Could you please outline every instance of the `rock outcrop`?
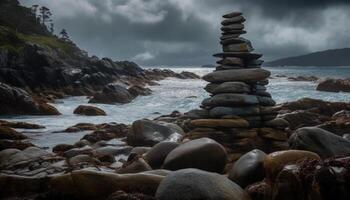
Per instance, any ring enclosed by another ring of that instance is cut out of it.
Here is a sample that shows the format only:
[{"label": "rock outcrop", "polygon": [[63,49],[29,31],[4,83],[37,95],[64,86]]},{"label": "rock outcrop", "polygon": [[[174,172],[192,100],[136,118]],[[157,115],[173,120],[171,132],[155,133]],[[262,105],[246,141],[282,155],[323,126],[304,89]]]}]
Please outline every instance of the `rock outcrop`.
[{"label": "rock outcrop", "polygon": [[0,115],[22,114],[23,115],[58,115],[60,114],[58,110],[45,102],[41,101],[31,97],[27,92],[22,89],[15,87],[2,83],[0,83]]}]

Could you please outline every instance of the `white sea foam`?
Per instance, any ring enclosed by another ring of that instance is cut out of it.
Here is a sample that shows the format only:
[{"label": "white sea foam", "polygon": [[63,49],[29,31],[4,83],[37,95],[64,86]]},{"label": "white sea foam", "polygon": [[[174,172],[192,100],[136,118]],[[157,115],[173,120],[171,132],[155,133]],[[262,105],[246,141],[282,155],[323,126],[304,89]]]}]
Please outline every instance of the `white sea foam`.
[{"label": "white sea foam", "polygon": [[[32,132],[24,131],[24,133],[30,137],[32,143],[42,146],[52,147],[57,144],[64,143],[72,144],[80,139],[87,132],[77,133],[52,133],[64,129],[75,124],[83,122],[92,123],[106,123],[110,122],[125,123],[129,124],[138,119],[147,118],[151,119],[163,114],[168,114],[175,110],[183,112],[199,107],[202,100],[208,96],[203,87],[207,84],[201,80],[186,80],[171,78],[160,81],[160,85],[149,87],[153,90],[153,94],[149,96],[143,96],[137,97],[131,104],[117,105],[113,105],[93,104],[106,111],[107,116],[90,117],[74,115],[73,111],[78,105],[87,104],[88,100],[86,97],[72,97],[61,100],[57,103],[53,104],[62,114],[61,116],[33,116],[1,117],[6,120],[21,121],[44,125],[46,129]],[[350,101],[350,93],[329,93],[316,91],[316,83],[310,82],[293,82],[286,79],[288,78],[275,78],[270,80],[270,84],[268,89],[278,103],[296,100],[305,97],[316,98],[331,101]],[[268,68],[272,73],[274,78],[276,75],[297,76],[309,76],[314,75],[322,78],[329,77],[350,77],[350,68],[341,67],[325,68],[314,67],[304,68],[291,67],[287,68]],[[214,69],[208,68],[176,68],[172,69],[177,72],[186,71],[191,71],[201,75],[208,73]]]}]

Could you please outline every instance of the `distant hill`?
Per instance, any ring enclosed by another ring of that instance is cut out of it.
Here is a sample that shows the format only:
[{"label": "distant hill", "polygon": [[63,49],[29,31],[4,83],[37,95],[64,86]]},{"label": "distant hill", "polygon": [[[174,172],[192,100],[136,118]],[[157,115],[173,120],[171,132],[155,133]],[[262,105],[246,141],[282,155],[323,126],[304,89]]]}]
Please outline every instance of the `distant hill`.
[{"label": "distant hill", "polygon": [[264,66],[272,66],[270,67],[279,66],[350,66],[350,48],[346,48],[342,49],[334,49],[323,51],[313,53],[305,55],[293,57],[285,58],[265,63]]}]

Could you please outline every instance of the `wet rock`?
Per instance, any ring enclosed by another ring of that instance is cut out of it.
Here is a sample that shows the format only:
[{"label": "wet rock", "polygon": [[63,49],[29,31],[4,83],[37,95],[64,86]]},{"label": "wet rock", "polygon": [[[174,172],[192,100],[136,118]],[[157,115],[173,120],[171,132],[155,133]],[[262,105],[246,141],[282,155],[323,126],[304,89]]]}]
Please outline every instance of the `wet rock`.
[{"label": "wet rock", "polygon": [[86,155],[78,155],[73,157],[69,159],[68,160],[69,166],[79,166],[77,165],[81,166],[85,164],[92,164],[96,163],[96,160],[91,157],[92,156]]},{"label": "wet rock", "polygon": [[350,142],[343,138],[332,133],[319,128],[313,127],[308,127],[299,129],[293,133],[289,139],[289,144],[292,149],[297,149],[310,151],[316,153],[323,158],[345,155],[350,155]]},{"label": "wet rock", "polygon": [[53,147],[52,151],[55,153],[62,153],[74,148],[76,147],[74,145],[66,144],[60,144],[56,145],[55,147]]},{"label": "wet rock", "polygon": [[20,140],[27,139],[27,136],[23,135],[25,134],[20,133],[13,129],[8,127],[0,126],[0,139],[13,140]]},{"label": "wet rock", "polygon": [[163,124],[152,122],[154,121],[146,120],[138,120],[134,122],[133,122],[132,126],[127,136],[127,143],[133,146],[152,146],[162,141],[177,141],[183,132],[182,130],[179,130],[178,125],[176,129],[175,127],[170,124],[163,123]]},{"label": "wet rock", "polygon": [[164,169],[177,170],[187,168],[195,168],[213,172],[218,172],[218,173],[222,172],[226,164],[227,159],[227,155],[226,151],[223,146],[213,140],[206,138],[201,138],[184,143],[179,146],[170,152],[167,156],[164,162]]},{"label": "wet rock", "polygon": [[260,181],[262,182],[253,183],[255,184],[250,185],[245,189],[248,194],[251,198],[253,200],[268,200],[272,199],[272,190],[271,185],[264,181]]},{"label": "wet rock", "polygon": [[325,116],[315,113],[307,111],[305,111],[299,110],[301,111],[296,111],[282,115],[280,117],[285,120],[288,121],[290,129],[294,130],[302,127],[319,125],[320,124],[329,120],[329,117]]},{"label": "wet rock", "polygon": [[101,93],[98,93],[94,95],[92,99],[90,99],[89,103],[100,103],[105,104],[126,103],[130,103],[133,99],[133,97],[125,87],[118,85],[114,85],[110,84],[110,85],[105,86]]},{"label": "wet rock", "polygon": [[52,177],[50,182],[52,190],[56,194],[66,195],[70,197],[81,199],[104,199],[106,198],[116,191],[121,190],[131,192],[139,192],[151,195],[155,193],[158,187],[164,176],[147,173],[125,174],[121,174],[102,172],[93,171],[85,170],[81,170],[75,171],[63,175]]},{"label": "wet rock", "polygon": [[199,109],[194,109],[196,110],[192,110],[186,113],[185,114],[186,117],[192,119],[204,119],[209,118],[209,112],[207,110]]},{"label": "wet rock", "polygon": [[97,130],[98,128],[95,124],[87,123],[79,123],[73,126],[69,127],[62,132],[66,132],[71,133],[84,131],[91,130]]},{"label": "wet rock", "polygon": [[11,168],[15,165],[21,163],[22,165],[31,161],[34,159],[37,159],[44,156],[48,156],[52,155],[52,154],[46,151],[36,147],[29,147],[21,151],[21,150],[16,149],[7,149],[0,152],[0,168]]},{"label": "wet rock", "polygon": [[256,149],[245,154],[236,161],[232,169],[230,170],[229,175],[229,179],[241,186],[243,188],[253,183],[260,181],[264,178],[264,168],[263,163],[265,159],[266,155],[265,153],[260,150]]},{"label": "wet rock", "polygon": [[249,123],[245,120],[241,118],[236,118],[238,119],[204,119],[192,120],[190,123],[191,126],[196,127],[202,127],[213,128],[217,127],[234,128],[242,128],[249,127]]},{"label": "wet rock", "polygon": [[73,112],[74,114],[90,116],[106,116],[107,114],[101,109],[93,106],[89,106],[81,105],[77,107]]},{"label": "wet rock", "polygon": [[135,147],[131,150],[130,154],[143,155],[150,151],[151,149],[151,147]]},{"label": "wet rock", "polygon": [[85,135],[82,139],[89,141],[90,143],[94,143],[98,142],[102,140],[107,141],[117,138],[121,138],[126,136],[129,130],[129,128],[128,126],[124,124],[111,123],[109,124],[104,124],[97,126],[97,130],[89,134]]},{"label": "wet rock", "polygon": [[283,112],[290,112],[294,111],[301,110],[312,112],[317,114],[331,117],[334,114],[340,111],[345,110],[350,110],[350,104],[345,102],[328,102],[316,99],[307,98],[303,98],[301,99],[293,102],[289,102],[285,103],[280,106],[279,110]]},{"label": "wet rock", "polygon": [[281,199],[286,200],[305,199],[304,188],[302,181],[299,177],[299,171],[298,166],[294,165],[288,165],[284,167],[284,168],[278,175],[275,181],[273,190],[272,195],[274,200],[279,200]]},{"label": "wet rock", "polygon": [[110,195],[106,200],[156,200],[155,197],[139,193],[126,193],[123,191],[117,191]]},{"label": "wet rock", "polygon": [[210,82],[227,82],[244,81],[242,82],[249,81],[258,81],[263,80],[269,77],[270,76],[270,72],[266,70],[260,69],[241,69],[239,70],[229,70],[219,71],[213,72],[204,76],[203,77],[204,80]]},{"label": "wet rock", "polygon": [[23,122],[16,122],[0,120],[0,127],[3,126],[12,128],[29,129],[41,129],[46,127],[40,125],[34,124]]},{"label": "wet rock", "polygon": [[93,150],[91,147],[87,146],[80,148],[74,148],[69,150],[65,152],[64,152],[63,156],[67,158],[71,158],[75,156],[84,154],[85,155],[90,155],[92,154],[92,150]]},{"label": "wet rock", "polygon": [[290,126],[290,123],[286,120],[282,118],[277,118],[272,120],[271,120],[264,123],[264,126],[269,127],[281,129],[284,129]]},{"label": "wet rock", "polygon": [[139,156],[136,156],[135,158],[130,161],[129,161],[122,166],[122,168],[117,169],[116,172],[120,174],[135,173],[143,172],[152,170],[152,169],[144,159]]},{"label": "wet rock", "polygon": [[221,107],[215,107],[211,109],[210,109],[209,113],[211,117],[216,118],[221,118],[221,117],[229,115],[234,116],[255,116],[260,114],[260,110],[259,106],[238,107],[225,107],[219,106]]},{"label": "wet rock", "polygon": [[309,81],[313,82],[318,80],[320,78],[313,76],[298,76],[296,77],[288,77],[288,80],[291,81]]},{"label": "wet rock", "polygon": [[224,94],[218,94],[206,99],[202,102],[202,105],[210,107],[223,106],[234,106],[251,105],[255,105],[259,104],[259,101],[257,97],[253,95],[237,94],[231,93],[228,93]]},{"label": "wet rock", "polygon": [[247,93],[251,91],[251,87],[249,85],[242,82],[225,82],[221,84],[209,84],[206,86],[206,90],[211,93],[213,94],[228,93]]},{"label": "wet rock", "polygon": [[333,92],[350,92],[350,79],[343,79],[345,80],[337,79],[327,79],[322,81],[317,85],[317,86],[316,90],[320,91]]},{"label": "wet rock", "polygon": [[271,140],[274,141],[282,141],[286,142],[288,139],[288,134],[284,131],[276,129],[270,128],[262,128],[260,129],[259,130],[259,136],[265,139]]},{"label": "wet rock", "polygon": [[14,148],[15,149],[23,150],[29,147],[35,146],[32,143],[23,141],[11,140],[0,140],[0,151],[2,150]]},{"label": "wet rock", "polygon": [[316,154],[312,152],[308,151],[294,150],[288,150],[284,151],[279,151],[272,153],[268,155],[267,156],[264,161],[264,165],[266,176],[268,179],[273,181],[284,167],[287,165],[290,165],[295,164],[306,159],[319,160],[320,160],[320,157]]},{"label": "wet rock", "polygon": [[195,169],[184,169],[172,173],[165,177],[165,178],[160,184],[156,194],[156,199],[161,200],[176,200],[180,199],[195,200],[199,199],[214,200],[220,199],[223,200],[246,200],[250,199],[244,190],[233,182],[228,179],[224,176],[215,173],[211,173]]},{"label": "wet rock", "polygon": [[96,154],[102,156],[102,155],[106,155],[117,156],[123,154],[129,154],[131,152],[132,148],[132,147],[129,146],[121,147],[120,147],[107,146],[98,148],[94,151],[95,153]]},{"label": "wet rock", "polygon": [[165,159],[169,153],[177,147],[179,146],[179,144],[174,142],[160,142],[151,148],[151,149],[144,157],[144,158],[149,165],[154,169],[159,169],[161,168],[163,164]]},{"label": "wet rock", "polygon": [[4,115],[7,114],[41,115],[59,115],[60,113],[52,106],[44,102],[38,101],[34,99],[25,91],[19,88],[7,85],[8,84],[0,83],[0,114]]},{"label": "wet rock", "polygon": [[148,88],[146,88],[139,86],[130,86],[132,87],[128,88],[128,92],[135,98],[138,96],[147,96],[152,94],[152,90]]}]

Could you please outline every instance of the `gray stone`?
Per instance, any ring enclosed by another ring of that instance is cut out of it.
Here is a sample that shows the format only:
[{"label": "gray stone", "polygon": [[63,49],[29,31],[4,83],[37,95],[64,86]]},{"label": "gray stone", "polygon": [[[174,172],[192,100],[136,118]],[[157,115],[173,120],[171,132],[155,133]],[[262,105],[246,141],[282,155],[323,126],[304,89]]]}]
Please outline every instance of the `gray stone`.
[{"label": "gray stone", "polygon": [[244,60],[240,58],[229,57],[231,58],[226,58],[219,61],[216,63],[223,65],[236,66],[240,67],[244,66]]},{"label": "gray stone", "polygon": [[221,41],[229,39],[235,39],[239,38],[240,34],[224,34],[226,35],[222,35],[220,38]]},{"label": "gray stone", "polygon": [[229,25],[221,27],[221,30],[224,31],[231,31],[242,30],[244,29],[244,25],[242,24],[233,24]]},{"label": "gray stone", "polygon": [[350,142],[343,138],[332,133],[319,128],[313,127],[308,127],[306,128],[301,128],[295,131],[291,136],[288,141],[291,149],[304,150],[310,151],[318,154],[320,157],[325,158],[333,157],[337,156],[350,155]]},{"label": "gray stone", "polygon": [[246,42],[248,43],[233,44],[223,45],[223,47],[222,48],[224,52],[250,52],[254,50],[254,48],[252,46],[250,42]]},{"label": "gray stone", "polygon": [[276,103],[273,99],[269,97],[257,96],[257,98],[259,102],[260,105],[265,106],[272,106],[276,105]]},{"label": "gray stone", "polygon": [[211,139],[207,138],[201,138],[184,143],[179,146],[170,152],[167,156],[164,162],[164,169],[177,170],[187,168],[195,168],[204,170],[209,171],[221,173],[225,167],[227,159],[227,155],[226,151],[222,145]]},{"label": "gray stone", "polygon": [[162,141],[177,141],[180,137],[183,132],[182,130],[179,130],[179,127],[172,126],[168,124],[164,123],[165,124],[158,123],[148,120],[138,120],[134,122],[133,122],[132,126],[127,136],[127,143],[133,146],[152,146]]},{"label": "gray stone", "polygon": [[218,85],[209,91],[208,92],[213,94],[228,93],[247,93],[251,91],[249,85],[242,82],[225,82],[219,85]]},{"label": "gray stone", "polygon": [[254,105],[259,104],[259,101],[257,97],[252,95],[240,94],[230,93],[226,93],[224,94],[217,94],[210,98],[205,99],[202,103],[202,105],[211,107],[222,106],[230,106],[249,105]]},{"label": "gray stone", "polygon": [[231,17],[233,18],[226,19],[221,22],[221,24],[225,26],[228,25],[239,23],[242,23],[246,21],[246,19],[242,16],[237,16],[235,17]]},{"label": "gray stone", "polygon": [[144,158],[149,165],[154,169],[158,169],[162,166],[164,161],[167,156],[171,151],[179,146],[179,144],[174,142],[161,142],[152,147],[152,148],[144,157]]},{"label": "gray stone", "polygon": [[245,52],[222,52],[224,53],[219,53],[212,55],[215,57],[223,58],[232,57],[236,57],[245,59],[250,60],[254,59],[258,59],[262,57],[262,54],[253,53]]},{"label": "gray stone", "polygon": [[249,185],[262,180],[264,177],[264,168],[263,163],[265,159],[266,155],[263,151],[256,149],[245,154],[238,159],[235,163],[232,169],[230,170],[229,175],[229,179],[233,181],[239,185],[243,188],[244,188]]},{"label": "gray stone", "polygon": [[249,81],[258,81],[263,80],[269,77],[271,73],[269,71],[262,69],[240,69],[238,70],[232,70],[218,71],[210,73],[204,76],[203,77],[204,80],[210,82],[220,82],[239,81],[244,81],[242,82]]},{"label": "gray stone", "polygon": [[193,110],[192,110],[184,114],[187,117],[185,118],[196,119],[202,119],[209,118],[209,112],[207,110],[201,109],[195,109]]},{"label": "gray stone", "polygon": [[214,118],[219,118],[223,116],[229,115],[244,116],[252,116],[259,115],[260,113],[260,111],[259,106],[249,106],[247,107],[216,107],[212,108],[209,112],[210,116]]},{"label": "gray stone", "polygon": [[243,15],[242,14],[241,12],[232,12],[227,14],[226,14],[221,17],[226,18],[233,18],[239,16]]},{"label": "gray stone", "polygon": [[215,173],[211,173],[199,170],[193,169],[186,169],[173,172],[166,176],[159,186],[156,193],[156,199],[159,200],[246,200],[250,199],[246,192],[239,186],[230,180],[226,177]]},{"label": "gray stone", "polygon": [[233,66],[225,65],[220,65],[222,66],[217,66],[215,70],[215,71],[228,70],[237,69],[235,70],[240,69],[245,69],[246,67]]}]

